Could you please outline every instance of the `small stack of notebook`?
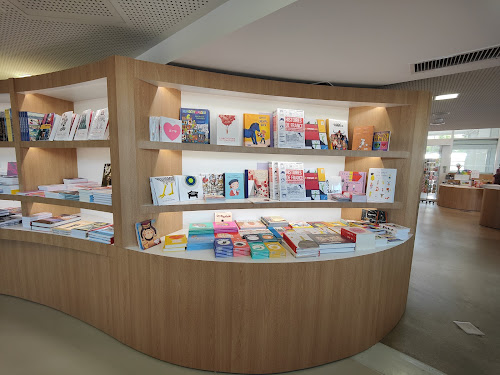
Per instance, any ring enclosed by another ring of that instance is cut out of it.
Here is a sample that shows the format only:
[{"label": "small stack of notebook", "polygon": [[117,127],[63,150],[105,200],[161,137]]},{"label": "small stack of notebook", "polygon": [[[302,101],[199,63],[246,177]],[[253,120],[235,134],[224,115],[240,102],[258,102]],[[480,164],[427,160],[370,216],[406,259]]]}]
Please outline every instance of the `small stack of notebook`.
[{"label": "small stack of notebook", "polygon": [[265,259],[269,258],[269,250],[265,245],[264,243],[260,242],[249,242],[249,244],[251,251],[251,255],[252,259]]},{"label": "small stack of notebook", "polygon": [[267,242],[263,245],[265,245],[269,251],[269,258],[282,258],[286,257],[286,249],[278,242]]},{"label": "small stack of notebook", "polygon": [[232,257],[233,255],[233,243],[231,239],[229,238],[218,238],[214,240],[213,246],[216,258],[223,258]]},{"label": "small stack of notebook", "polygon": [[187,239],[186,235],[182,234],[180,235],[168,235],[164,237],[164,244],[163,251],[167,252],[171,252],[186,251]]},{"label": "small stack of notebook", "polygon": [[187,251],[196,250],[208,250],[212,248],[215,237],[214,236],[214,230],[213,223],[209,222],[204,223],[191,223],[189,227],[188,239],[187,246]]},{"label": "small stack of notebook", "polygon": [[246,240],[240,237],[238,238],[233,238],[233,255],[234,257],[245,256],[250,256],[251,254],[250,246]]}]

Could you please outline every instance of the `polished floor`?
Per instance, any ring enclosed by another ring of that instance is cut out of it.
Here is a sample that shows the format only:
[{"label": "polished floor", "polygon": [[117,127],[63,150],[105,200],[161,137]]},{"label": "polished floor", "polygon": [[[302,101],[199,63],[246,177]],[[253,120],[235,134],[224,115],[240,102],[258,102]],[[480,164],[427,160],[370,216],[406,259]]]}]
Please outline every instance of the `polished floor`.
[{"label": "polished floor", "polygon": [[[411,277],[406,311],[402,319],[392,332],[383,339],[382,343],[422,361],[448,374],[479,375],[500,374],[500,230],[479,226],[479,213],[462,211],[421,203],[420,207]],[[485,333],[484,337],[467,335],[453,324],[454,320],[471,322]]]}]

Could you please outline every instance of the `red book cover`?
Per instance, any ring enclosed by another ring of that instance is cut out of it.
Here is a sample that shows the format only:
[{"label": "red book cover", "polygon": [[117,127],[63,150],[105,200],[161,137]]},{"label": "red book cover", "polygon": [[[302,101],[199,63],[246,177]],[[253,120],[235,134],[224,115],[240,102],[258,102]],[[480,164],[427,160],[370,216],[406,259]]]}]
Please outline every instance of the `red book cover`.
[{"label": "red book cover", "polygon": [[318,140],[320,139],[319,136],[318,124],[312,124],[308,123],[306,124],[305,125],[305,139],[308,140]]},{"label": "red book cover", "polygon": [[289,247],[295,252],[296,252],[296,246],[291,239],[287,236],[286,232],[284,233],[283,234],[283,238]]},{"label": "red book cover", "polygon": [[318,174],[316,173],[305,173],[305,186],[306,190],[319,190]]}]

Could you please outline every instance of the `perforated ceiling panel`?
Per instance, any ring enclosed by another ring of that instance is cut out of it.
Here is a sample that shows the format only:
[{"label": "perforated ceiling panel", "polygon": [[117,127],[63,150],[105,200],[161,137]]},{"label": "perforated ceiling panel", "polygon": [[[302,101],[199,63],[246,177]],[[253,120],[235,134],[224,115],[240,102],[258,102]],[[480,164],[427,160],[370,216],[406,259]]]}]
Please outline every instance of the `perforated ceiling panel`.
[{"label": "perforated ceiling panel", "polygon": [[217,7],[228,0],[171,0],[167,1],[153,0],[88,0],[84,1],[72,0],[0,0],[0,79],[22,76],[28,74],[34,75],[55,71],[96,61],[114,54],[135,57]]},{"label": "perforated ceiling panel", "polygon": [[446,124],[435,126],[429,126],[430,130],[470,129],[487,128],[500,128],[500,67],[490,68],[426,79],[390,85],[382,87],[387,88],[409,90],[423,90],[432,92],[433,96],[444,94],[459,93],[458,98],[446,100],[432,101],[432,115],[428,122],[439,122],[442,118]]}]

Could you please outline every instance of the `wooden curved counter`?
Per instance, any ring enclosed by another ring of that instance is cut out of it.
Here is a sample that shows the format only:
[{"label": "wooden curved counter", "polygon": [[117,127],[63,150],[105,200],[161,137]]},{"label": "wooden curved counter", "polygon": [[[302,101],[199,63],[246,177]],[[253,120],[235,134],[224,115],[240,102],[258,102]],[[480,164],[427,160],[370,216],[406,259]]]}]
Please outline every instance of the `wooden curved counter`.
[{"label": "wooden curved counter", "polygon": [[[137,350],[162,360],[183,366],[213,371],[240,373],[265,373],[282,372],[315,366],[350,356],[368,348],[380,340],[397,324],[405,309],[412,255],[412,239],[396,247],[366,255],[326,261],[279,263],[252,263],[211,262],[162,256],[110,246],[105,253],[87,252],[51,244],[27,242],[19,238],[15,240],[5,239],[0,240],[0,293],[19,297],[55,308],[90,324]],[[11,232],[23,233],[23,231],[1,230],[2,238],[11,237]],[[75,239],[62,237],[70,242]]]},{"label": "wooden curved counter", "polygon": [[446,185],[439,185],[439,191],[437,203],[440,206],[449,208],[472,211],[480,211],[482,202],[483,192],[483,188],[474,188],[462,186]]},{"label": "wooden curved counter", "polygon": [[485,188],[483,194],[481,209],[480,218],[480,225],[497,229],[500,229],[500,189],[496,188]]}]

